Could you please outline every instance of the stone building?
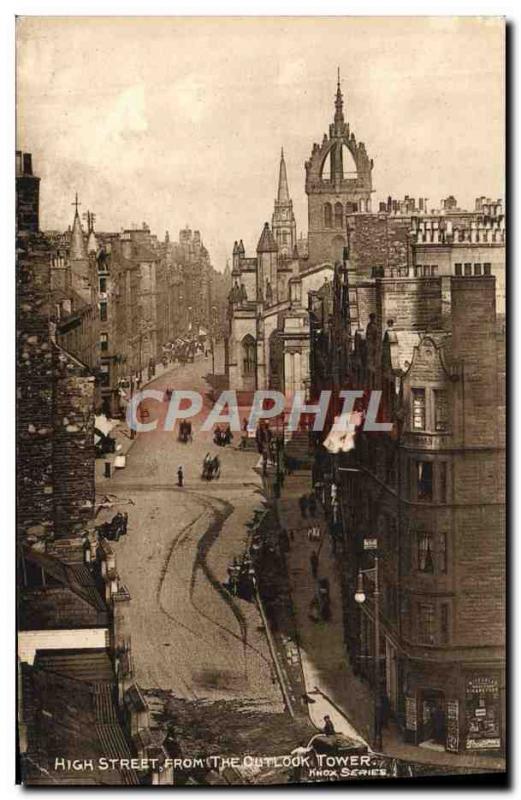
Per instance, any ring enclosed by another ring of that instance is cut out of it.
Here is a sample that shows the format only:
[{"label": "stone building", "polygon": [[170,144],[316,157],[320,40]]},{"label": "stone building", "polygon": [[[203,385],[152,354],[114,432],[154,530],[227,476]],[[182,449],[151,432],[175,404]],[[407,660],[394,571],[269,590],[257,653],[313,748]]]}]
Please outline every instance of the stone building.
[{"label": "stone building", "polygon": [[113,303],[115,318],[116,349],[123,361],[126,375],[141,374],[160,358],[162,341],[162,321],[164,317],[163,305],[164,301],[162,263],[147,225],[143,224],[141,228],[137,227],[123,231],[118,238],[112,242],[111,253],[111,276],[114,283]]},{"label": "stone building", "polygon": [[23,213],[18,212],[16,281],[17,291],[17,404],[16,415],[17,437],[17,541],[43,547],[49,540],[82,537],[92,518],[94,507],[94,377],[87,365],[65,350],[58,341],[51,288],[51,267],[57,256],[56,250],[39,230],[38,179],[27,169],[30,159],[21,159],[25,171],[17,177],[17,206]]},{"label": "stone building", "polygon": [[[372,555],[364,550],[364,539],[377,538],[380,556],[382,685],[377,688],[407,741],[454,751],[480,752],[503,749],[505,742],[505,328],[501,300],[504,233],[499,202],[493,215],[478,202],[475,212],[460,212],[453,202],[443,209],[446,215],[411,207],[382,209],[375,215],[348,215],[346,233],[350,240],[349,258],[337,270],[329,303],[313,298],[322,315],[312,342],[312,393],[327,388],[362,390],[361,408],[366,407],[369,389],[382,391],[382,407],[379,420],[392,422],[392,432],[357,432],[355,451],[326,459],[323,469],[339,488],[340,513],[331,517],[342,565],[346,643],[351,665],[371,681],[375,652],[371,579],[366,580],[369,599],[362,609],[354,601],[358,569],[372,569]],[[473,270],[455,269],[463,246]],[[480,259],[496,267],[473,271]]]},{"label": "stone building", "polygon": [[[343,97],[338,83],[335,104],[334,120],[321,146],[314,145],[310,160],[306,164],[306,192],[308,196],[308,238],[297,237],[296,223],[289,191],[284,153],[281,154],[277,197],[275,201],[271,227],[267,221],[263,227],[254,257],[247,257],[242,240],[235,242],[232,257],[232,286],[229,297],[229,332],[227,344],[227,368],[230,385],[244,392],[267,388],[279,389],[289,395],[298,390],[310,393],[310,318],[308,306],[309,294],[328,287],[333,279],[335,265],[342,257],[347,242],[345,228],[346,214],[359,209],[370,210],[372,165],[367,158],[363,144],[358,144],[343,116]],[[347,169],[347,158],[355,161],[355,177]]]}]

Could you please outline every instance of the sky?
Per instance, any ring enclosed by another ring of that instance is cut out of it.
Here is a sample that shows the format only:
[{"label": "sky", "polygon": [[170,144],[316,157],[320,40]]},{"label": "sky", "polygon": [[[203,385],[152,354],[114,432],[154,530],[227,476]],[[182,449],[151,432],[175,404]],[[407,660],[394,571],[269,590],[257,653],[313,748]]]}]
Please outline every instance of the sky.
[{"label": "sky", "polygon": [[74,194],[78,192],[82,211],[94,211],[98,230],[116,230],[146,221],[161,239],[167,229],[173,239],[186,224],[200,231],[217,270],[224,269],[235,239],[243,238],[248,256],[253,254],[265,221],[270,221],[277,188],[280,148],[284,149],[298,232],[307,233],[307,205],[304,163],[332,120],[338,66],[341,74],[345,117],[373,160],[373,208],[389,195],[427,197],[434,208],[451,193],[462,207],[473,208],[475,196],[504,197],[504,27],[500,18],[454,17],[177,18],[169,17],[23,17],[17,22],[17,148],[33,154],[33,171],[41,177],[41,228],[65,230],[72,223]]}]

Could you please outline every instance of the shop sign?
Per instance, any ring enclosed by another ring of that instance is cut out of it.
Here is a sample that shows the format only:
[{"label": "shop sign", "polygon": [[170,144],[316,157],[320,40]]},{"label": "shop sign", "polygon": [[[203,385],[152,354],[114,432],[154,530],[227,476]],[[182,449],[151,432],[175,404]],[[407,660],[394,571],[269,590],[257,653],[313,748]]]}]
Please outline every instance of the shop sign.
[{"label": "shop sign", "polygon": [[501,745],[500,730],[499,686],[496,678],[488,676],[477,676],[467,681],[466,690],[466,724],[467,732],[465,745],[467,750],[499,749]]},{"label": "shop sign", "polygon": [[405,702],[406,730],[417,731],[417,712],[416,697],[405,697]]},{"label": "shop sign", "polygon": [[459,704],[458,700],[447,700],[447,724],[446,747],[447,751],[454,752],[458,752],[459,748]]}]

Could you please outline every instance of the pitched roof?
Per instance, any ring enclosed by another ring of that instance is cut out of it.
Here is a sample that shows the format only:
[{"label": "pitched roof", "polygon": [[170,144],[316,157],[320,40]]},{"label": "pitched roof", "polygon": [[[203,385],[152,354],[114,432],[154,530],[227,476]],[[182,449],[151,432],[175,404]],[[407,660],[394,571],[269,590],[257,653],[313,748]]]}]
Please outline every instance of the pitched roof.
[{"label": "pitched roof", "polygon": [[274,238],[269,225],[268,222],[266,222],[262,231],[257,247],[257,253],[266,252],[278,252],[278,246]]},{"label": "pitched roof", "polygon": [[84,235],[77,209],[76,210],[71,234],[70,255],[71,260],[82,260],[88,258]]}]

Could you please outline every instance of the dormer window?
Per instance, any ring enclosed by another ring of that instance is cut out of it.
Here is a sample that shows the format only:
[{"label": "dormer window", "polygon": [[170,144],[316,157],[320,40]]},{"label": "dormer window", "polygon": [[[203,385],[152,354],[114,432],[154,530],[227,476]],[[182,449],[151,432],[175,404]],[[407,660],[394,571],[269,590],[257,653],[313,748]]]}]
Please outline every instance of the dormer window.
[{"label": "dormer window", "polygon": [[426,424],[426,404],[425,389],[421,388],[414,388],[412,391],[412,430],[425,430]]}]

